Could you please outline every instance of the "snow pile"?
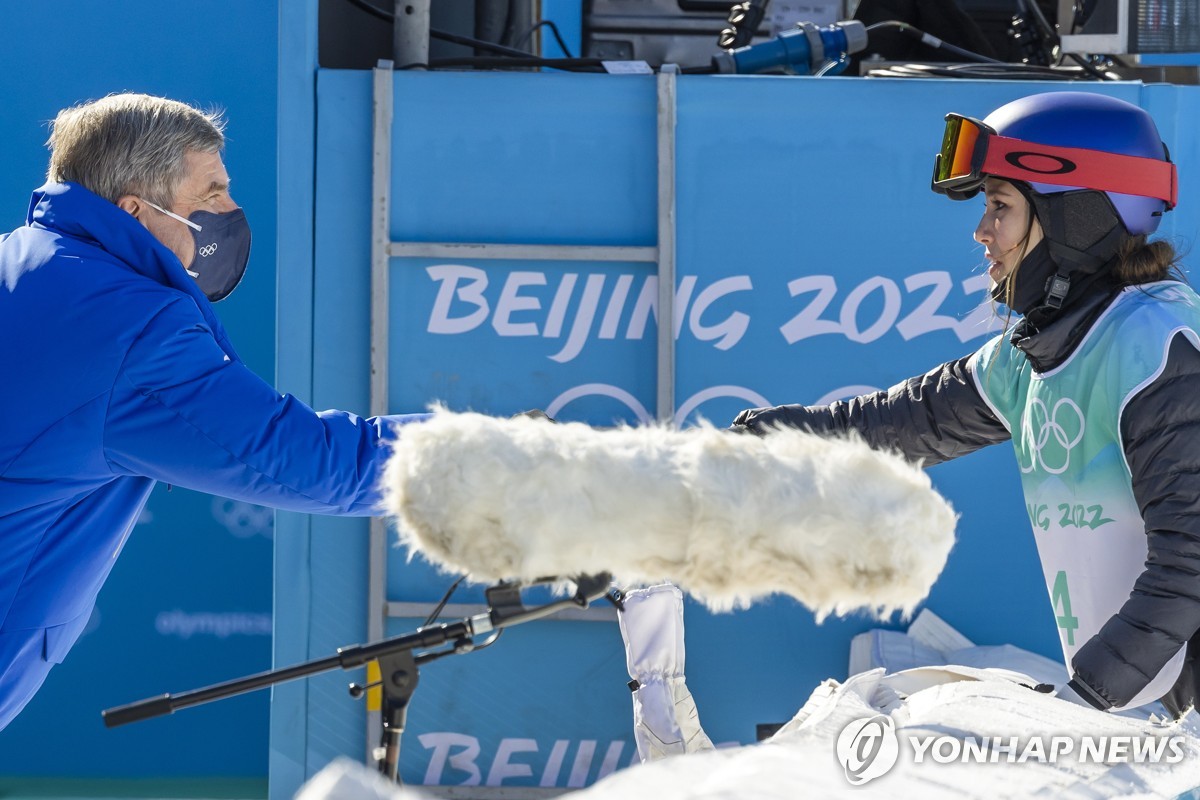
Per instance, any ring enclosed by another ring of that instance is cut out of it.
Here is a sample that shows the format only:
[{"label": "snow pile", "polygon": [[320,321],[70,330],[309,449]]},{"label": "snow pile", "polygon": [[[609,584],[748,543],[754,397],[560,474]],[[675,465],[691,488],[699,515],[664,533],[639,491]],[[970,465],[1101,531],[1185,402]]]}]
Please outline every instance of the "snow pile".
[{"label": "snow pile", "polygon": [[[856,635],[851,643],[848,674],[853,675],[881,667],[891,674],[918,667],[952,665],[986,668],[998,668],[1028,676],[1034,684],[1047,684],[1057,687],[1069,682],[1070,676],[1062,663],[1012,645],[976,645],[926,607],[916,617],[905,632],[882,629],[875,629]],[[1159,703],[1147,709],[1164,716],[1167,712]]]},{"label": "snow pile", "polygon": [[[949,668],[921,668],[889,676],[878,670],[854,676],[842,685],[830,680],[817,689],[791,723],[762,745],[666,760],[617,774],[576,796],[582,800],[651,796],[661,800],[680,798],[763,798],[887,796],[893,798],[1020,798],[1032,796],[1094,798],[1121,797],[1174,797],[1200,783],[1200,740],[1195,731],[1086,709],[1030,690],[1002,671]],[[839,738],[847,727],[881,716],[893,726],[898,749],[894,766],[855,785],[853,771],[863,760],[845,767],[837,755]],[[1160,763],[1133,763],[1132,741],[1159,746]],[[1106,756],[1117,754],[1110,764],[1081,752],[1085,735],[1094,746],[1103,740]],[[1043,744],[1040,756],[1033,739]]]},{"label": "snow pile", "polygon": [[[1173,798],[1200,784],[1200,737],[1195,727],[1109,714],[1062,701],[1022,686],[1022,677],[1002,670],[947,667],[922,668],[886,676],[882,669],[856,675],[841,684],[829,680],[817,689],[793,720],[766,743],[674,757],[627,769],[570,796],[579,800],[623,800],[652,796],[655,800],[720,799],[792,800],[798,797],[861,799],[871,797],[961,800],[1041,797],[1070,798]],[[414,789],[396,790],[391,796],[376,794],[375,776],[359,765],[343,762],[330,766],[298,800],[412,800],[427,796]],[[863,756],[876,752],[871,738],[848,743],[847,737],[870,719],[879,731],[888,726],[895,732],[896,749],[879,748],[877,759],[862,770]],[[321,794],[315,784],[342,785],[339,794]],[[1157,749],[1158,763],[1134,755]],[[848,767],[839,759],[849,752]]]},{"label": "snow pile", "polygon": [[376,770],[370,770],[362,765],[344,758],[339,758],[331,763],[306,783],[296,795],[295,800],[420,800],[430,795],[413,790],[401,789],[386,779]]},{"label": "snow pile", "polygon": [[822,438],[792,429],[762,437],[737,435],[708,426],[681,431],[655,427],[598,430],[579,423],[555,424],[528,418],[505,419],[441,411],[425,423],[405,427],[385,473],[386,507],[399,521],[401,541],[442,567],[485,581],[608,572],[623,586],[671,581],[715,610],[743,606],[776,592],[793,596],[821,616],[860,609],[910,611],[926,594],[943,567],[954,539],[955,514],[922,471],[891,454],[874,451],[858,440]]}]

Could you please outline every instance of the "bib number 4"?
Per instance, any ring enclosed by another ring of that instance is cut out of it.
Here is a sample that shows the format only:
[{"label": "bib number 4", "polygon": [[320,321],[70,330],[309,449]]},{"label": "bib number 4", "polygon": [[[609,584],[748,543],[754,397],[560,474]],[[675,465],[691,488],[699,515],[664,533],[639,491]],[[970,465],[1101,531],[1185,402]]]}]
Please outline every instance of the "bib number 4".
[{"label": "bib number 4", "polygon": [[1075,646],[1075,631],[1079,625],[1078,618],[1072,614],[1070,597],[1066,571],[1059,571],[1055,578],[1051,593],[1052,606],[1055,612],[1057,625],[1064,635],[1069,646]]}]

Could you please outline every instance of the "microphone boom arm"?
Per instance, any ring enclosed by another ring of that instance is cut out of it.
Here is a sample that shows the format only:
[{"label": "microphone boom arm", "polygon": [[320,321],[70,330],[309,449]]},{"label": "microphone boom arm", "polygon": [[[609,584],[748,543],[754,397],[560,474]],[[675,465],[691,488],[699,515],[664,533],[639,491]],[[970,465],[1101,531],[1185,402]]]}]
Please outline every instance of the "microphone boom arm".
[{"label": "microphone boom arm", "polygon": [[[354,645],[337,649],[337,655],[263,672],[197,689],[171,694],[164,694],[102,711],[105,726],[111,728],[172,713],[178,710],[238,695],[284,682],[337,669],[350,670],[392,654],[436,647],[449,642],[456,644],[453,652],[468,652],[474,637],[515,625],[543,618],[569,607],[587,607],[590,603],[607,595],[612,576],[601,575],[572,578],[577,590],[571,597],[554,601],[532,609],[525,608],[520,597],[521,584],[501,583],[487,589],[488,611],[459,621],[421,627],[413,632],[364,645]],[[555,582],[557,578],[538,582]]]}]

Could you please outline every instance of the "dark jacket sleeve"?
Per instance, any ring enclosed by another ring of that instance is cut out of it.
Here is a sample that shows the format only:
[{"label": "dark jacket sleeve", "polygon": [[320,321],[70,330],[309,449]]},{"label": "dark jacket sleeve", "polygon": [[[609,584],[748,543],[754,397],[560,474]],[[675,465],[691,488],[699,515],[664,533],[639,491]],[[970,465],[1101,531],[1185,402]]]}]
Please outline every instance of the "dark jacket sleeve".
[{"label": "dark jacket sleeve", "polygon": [[1111,705],[1123,705],[1135,696],[1200,628],[1200,446],[1200,353],[1180,334],[1171,345],[1164,371],[1153,383],[1129,401],[1121,421],[1123,445],[1132,476],[1133,491],[1144,521],[1148,540],[1148,559],[1127,603],[1074,656],[1075,676]]},{"label": "dark jacket sleeve", "polygon": [[923,375],[908,379],[886,390],[823,406],[788,405],[742,411],[734,421],[734,426],[744,426],[748,431],[761,434],[780,426],[806,429],[819,434],[835,434],[856,431],[874,448],[897,451],[911,461],[936,464],[973,452],[981,447],[1010,439],[1009,432],[984,401],[971,374],[968,357],[944,364]]}]

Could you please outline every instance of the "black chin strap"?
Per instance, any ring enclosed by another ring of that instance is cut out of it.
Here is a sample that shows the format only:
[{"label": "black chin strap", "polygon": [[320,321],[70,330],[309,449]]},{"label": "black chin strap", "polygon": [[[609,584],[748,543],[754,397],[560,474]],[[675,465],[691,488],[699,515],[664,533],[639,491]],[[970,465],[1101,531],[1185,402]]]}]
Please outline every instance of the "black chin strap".
[{"label": "black chin strap", "polygon": [[1050,257],[1058,267],[1057,273],[1047,280],[1047,291],[1044,304],[1056,310],[1062,307],[1070,291],[1073,277],[1077,280],[1097,273],[1107,265],[1114,261],[1117,248],[1126,234],[1122,225],[1117,224],[1097,243],[1087,252],[1073,248],[1053,238],[1047,241]]},{"label": "black chin strap", "polygon": [[1055,306],[1050,296],[1054,290],[1053,285],[1059,276],[1052,276],[1047,283],[1052,286],[1047,293],[1047,302],[1028,311],[1024,318],[1030,327],[1023,330],[1022,336],[1039,330],[1060,316],[1065,308],[1073,307],[1097,291],[1111,291],[1115,286],[1110,268],[1102,268],[1085,275],[1076,274],[1074,281],[1066,281],[1067,286],[1062,292],[1062,302]]},{"label": "black chin strap", "polygon": [[[1017,186],[1031,203],[1042,226],[1050,257],[1057,268],[1055,273],[1047,279],[1043,304],[1036,310],[1046,312],[1037,316],[1051,316],[1063,307],[1075,283],[1078,290],[1095,282],[1088,279],[1113,262],[1127,231],[1106,195],[1095,191],[1068,192],[1054,195],[1042,195],[1027,187]],[[1072,217],[1072,229],[1068,231],[1068,217]],[[1079,224],[1086,219],[1087,225]]]}]

